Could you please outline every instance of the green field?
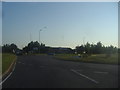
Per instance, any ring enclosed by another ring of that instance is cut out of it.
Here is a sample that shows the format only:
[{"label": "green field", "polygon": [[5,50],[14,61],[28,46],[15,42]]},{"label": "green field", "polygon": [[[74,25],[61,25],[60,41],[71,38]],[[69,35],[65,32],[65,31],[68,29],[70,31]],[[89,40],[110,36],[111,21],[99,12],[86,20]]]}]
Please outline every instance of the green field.
[{"label": "green field", "polygon": [[78,55],[76,54],[56,54],[54,57],[58,59],[70,61],[74,61],[83,62],[94,63],[98,63],[111,64],[118,64],[118,54],[112,54],[109,56],[108,56],[105,54],[95,54],[89,55],[86,57],[78,57]]},{"label": "green field", "polygon": [[6,72],[14,60],[16,60],[17,57],[13,54],[5,53],[3,54],[2,55],[2,74]]}]

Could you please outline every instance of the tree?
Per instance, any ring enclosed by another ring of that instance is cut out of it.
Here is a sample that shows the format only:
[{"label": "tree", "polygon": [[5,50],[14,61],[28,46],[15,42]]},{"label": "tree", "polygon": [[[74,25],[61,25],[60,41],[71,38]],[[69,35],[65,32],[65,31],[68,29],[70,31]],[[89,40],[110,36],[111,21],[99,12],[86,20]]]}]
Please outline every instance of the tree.
[{"label": "tree", "polygon": [[13,42],[12,44],[8,45],[10,44],[6,44],[2,46],[2,52],[5,53],[15,53],[12,51],[16,51],[18,49],[17,44],[16,46]]},{"label": "tree", "polygon": [[100,42],[98,42],[95,48],[96,50],[97,55],[98,54],[102,53],[102,43]]},{"label": "tree", "polygon": [[82,54],[85,50],[84,46],[82,45],[80,46],[76,46],[76,52],[80,54]]},{"label": "tree", "polygon": [[91,45],[87,42],[85,46],[85,52],[88,54],[92,53],[90,51]]},{"label": "tree", "polygon": [[24,54],[25,53],[29,53],[27,52],[29,51],[27,46],[26,45],[23,49]]},{"label": "tree", "polygon": [[33,43],[34,44],[32,40],[29,44],[28,42],[28,51],[32,51],[33,47]]},{"label": "tree", "polygon": [[38,41],[33,42],[32,40],[29,44],[28,42],[28,45],[23,48],[23,51],[29,53],[27,52],[38,53],[46,53],[47,51],[47,47],[46,49],[45,44],[41,43],[40,45]]},{"label": "tree", "polygon": [[14,49],[14,51],[18,49],[17,46],[17,44],[16,46],[13,42],[10,46],[10,48],[13,52]]}]

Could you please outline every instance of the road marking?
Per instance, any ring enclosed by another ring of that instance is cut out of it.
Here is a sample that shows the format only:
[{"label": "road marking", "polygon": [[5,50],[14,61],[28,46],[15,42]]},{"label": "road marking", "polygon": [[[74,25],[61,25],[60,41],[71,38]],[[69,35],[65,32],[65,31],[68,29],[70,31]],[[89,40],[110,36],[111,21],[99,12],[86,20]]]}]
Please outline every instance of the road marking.
[{"label": "road marking", "polygon": [[104,74],[108,74],[108,72],[106,72],[94,71],[94,73],[99,73]]},{"label": "road marking", "polygon": [[18,62],[20,65],[20,63],[24,65],[26,63]]},{"label": "road marking", "polygon": [[12,72],[0,83],[0,87],[2,84],[3,83],[11,76]]},{"label": "road marking", "polygon": [[11,76],[15,69],[16,65],[16,62],[15,65],[13,69],[9,75],[2,81],[1,80],[0,85],[1,87],[3,83]]},{"label": "road marking", "polygon": [[88,79],[97,84],[99,83],[99,82],[87,76],[80,73],[73,69],[70,70],[77,74]]}]

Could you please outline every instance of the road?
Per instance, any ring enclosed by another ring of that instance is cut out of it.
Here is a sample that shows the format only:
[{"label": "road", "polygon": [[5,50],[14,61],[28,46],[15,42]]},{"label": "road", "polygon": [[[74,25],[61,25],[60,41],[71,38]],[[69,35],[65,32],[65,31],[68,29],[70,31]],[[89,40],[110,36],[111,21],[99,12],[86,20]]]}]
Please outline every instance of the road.
[{"label": "road", "polygon": [[18,60],[17,60],[15,69],[11,75],[2,85],[3,88],[117,88],[118,86],[118,69],[117,65],[98,64],[86,63],[75,62],[69,61],[58,60],[53,58],[52,56],[43,55],[37,56],[39,55],[28,55],[24,56],[18,56]]}]

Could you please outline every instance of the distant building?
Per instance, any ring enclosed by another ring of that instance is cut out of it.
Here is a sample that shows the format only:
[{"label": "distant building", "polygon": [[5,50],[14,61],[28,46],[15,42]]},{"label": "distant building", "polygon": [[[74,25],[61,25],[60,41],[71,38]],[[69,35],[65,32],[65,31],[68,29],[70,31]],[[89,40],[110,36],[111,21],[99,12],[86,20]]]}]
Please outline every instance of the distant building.
[{"label": "distant building", "polygon": [[39,52],[39,48],[38,47],[34,47],[32,51],[32,53],[38,53]]},{"label": "distant building", "polygon": [[57,47],[51,47],[50,49],[49,47],[48,53],[50,53],[61,54],[66,53],[64,54],[74,53],[74,51],[70,48]]}]

